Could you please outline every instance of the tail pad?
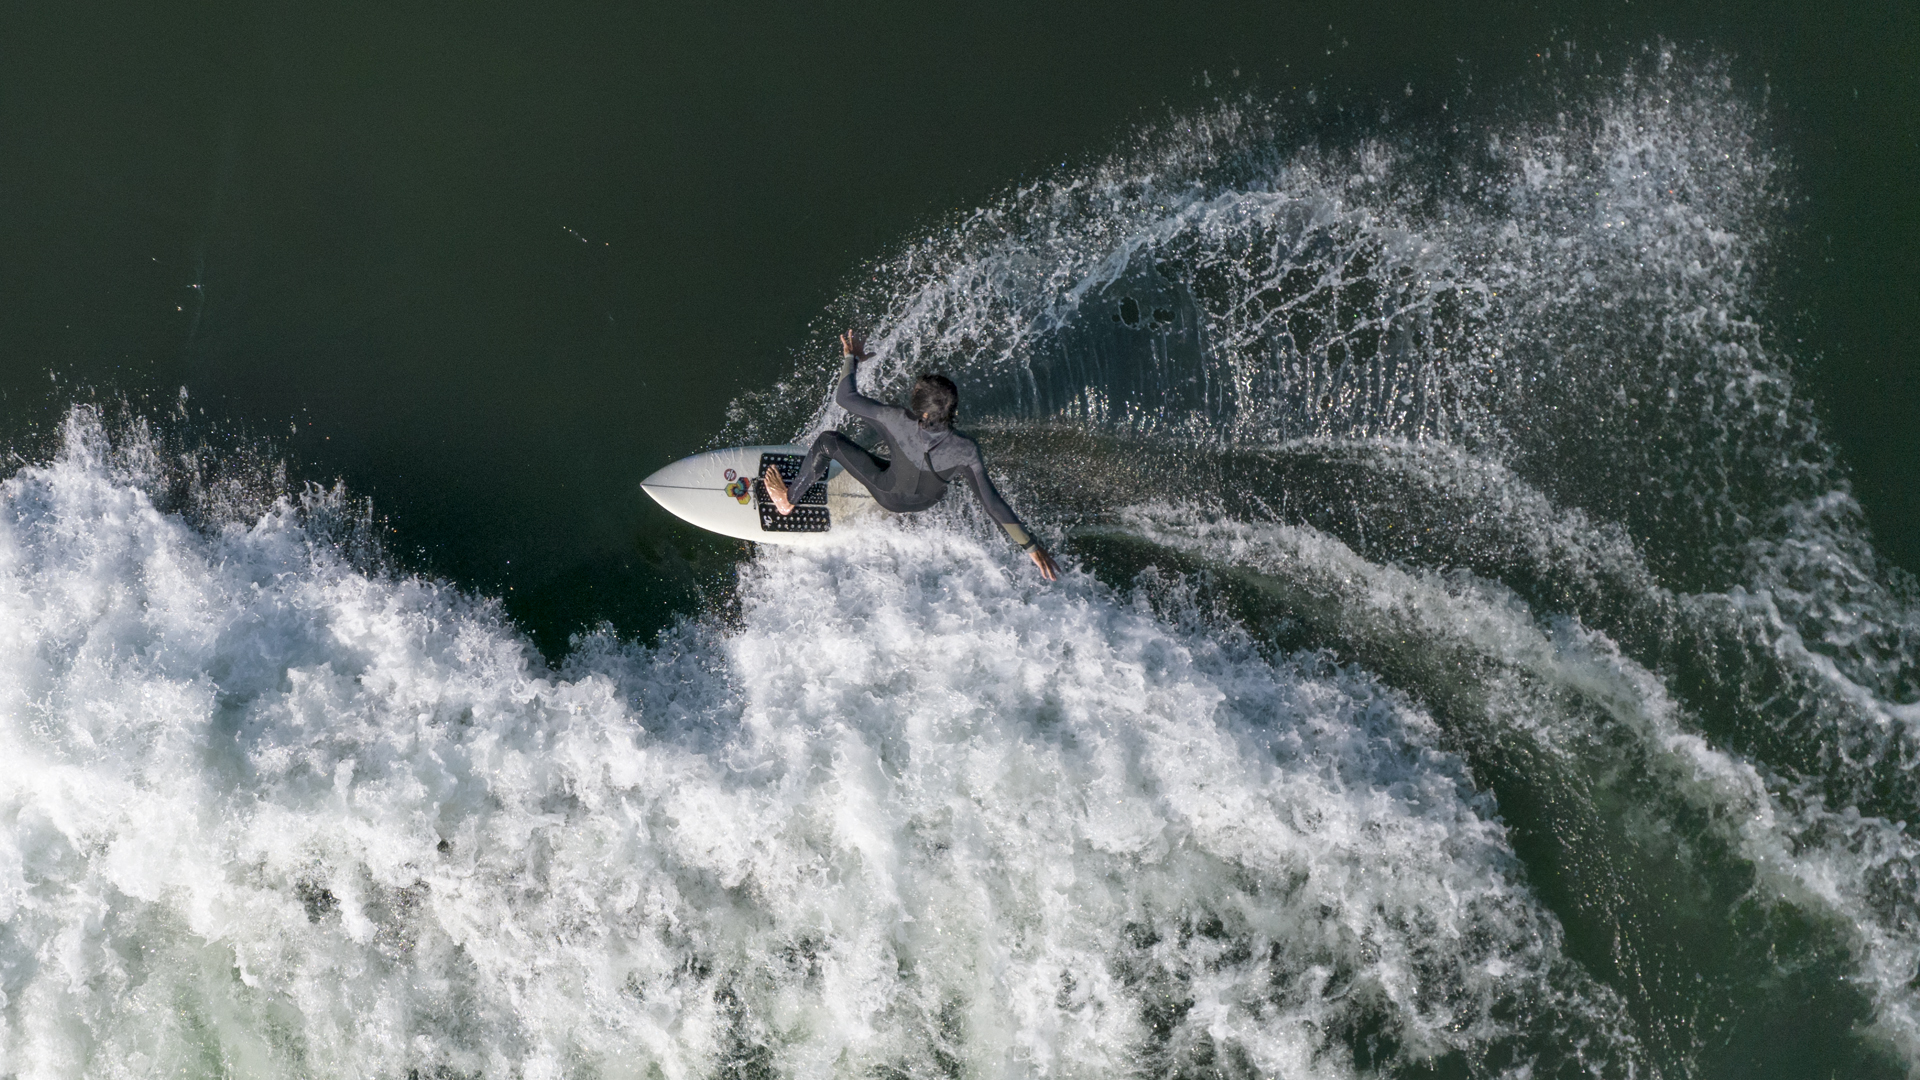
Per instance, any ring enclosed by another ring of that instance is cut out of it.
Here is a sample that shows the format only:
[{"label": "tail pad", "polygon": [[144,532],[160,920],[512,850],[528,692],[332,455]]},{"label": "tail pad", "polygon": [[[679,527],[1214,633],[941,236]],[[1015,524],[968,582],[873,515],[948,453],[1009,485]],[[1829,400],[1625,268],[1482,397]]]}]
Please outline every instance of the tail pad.
[{"label": "tail pad", "polygon": [[809,533],[830,531],[831,523],[827,500],[827,487],[824,480],[815,483],[802,496],[793,499],[794,509],[790,515],[783,516],[778,513],[767,494],[762,477],[769,465],[775,467],[784,481],[790,484],[797,475],[803,461],[802,454],[763,453],[753,480],[753,486],[762,532]]}]

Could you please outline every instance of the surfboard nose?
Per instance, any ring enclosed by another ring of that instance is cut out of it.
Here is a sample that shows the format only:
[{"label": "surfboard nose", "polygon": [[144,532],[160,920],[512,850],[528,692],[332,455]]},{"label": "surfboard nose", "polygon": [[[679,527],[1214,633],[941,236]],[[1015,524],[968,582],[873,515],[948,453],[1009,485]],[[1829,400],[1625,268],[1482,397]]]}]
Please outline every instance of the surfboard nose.
[{"label": "surfboard nose", "polygon": [[661,469],[656,470],[641,480],[639,486],[658,501],[660,489],[668,485],[667,477],[674,466],[668,466]]},{"label": "surfboard nose", "polygon": [[703,497],[718,495],[723,485],[720,468],[715,467],[711,454],[695,454],[656,470],[641,481],[640,486],[654,501],[673,514],[684,518],[696,510]]},{"label": "surfboard nose", "polygon": [[755,479],[762,455],[768,452],[791,453],[795,449],[787,446],[753,447],[730,448],[691,455],[657,470],[641,481],[641,487],[653,500],[669,512],[696,525],[728,536],[746,531],[759,535]]}]

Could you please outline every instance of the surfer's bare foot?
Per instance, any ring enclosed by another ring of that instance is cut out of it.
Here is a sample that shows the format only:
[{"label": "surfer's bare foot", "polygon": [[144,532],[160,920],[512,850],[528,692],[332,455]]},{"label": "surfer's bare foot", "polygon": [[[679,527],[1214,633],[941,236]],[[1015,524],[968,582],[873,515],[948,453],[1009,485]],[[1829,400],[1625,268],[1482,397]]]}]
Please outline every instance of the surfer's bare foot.
[{"label": "surfer's bare foot", "polygon": [[766,469],[763,479],[766,490],[778,513],[783,516],[789,515],[794,509],[784,481],[775,467],[770,465]]}]

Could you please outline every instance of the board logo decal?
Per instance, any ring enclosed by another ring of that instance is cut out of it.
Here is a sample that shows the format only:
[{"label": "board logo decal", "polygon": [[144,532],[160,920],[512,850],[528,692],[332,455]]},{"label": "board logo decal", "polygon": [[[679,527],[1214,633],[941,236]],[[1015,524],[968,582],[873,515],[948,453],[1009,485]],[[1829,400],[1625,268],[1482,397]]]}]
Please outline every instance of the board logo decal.
[{"label": "board logo decal", "polygon": [[726,494],[734,497],[740,504],[745,505],[750,501],[750,484],[745,479],[735,479],[725,487]]},{"label": "board logo decal", "polygon": [[724,471],[724,479],[730,482],[735,480],[738,474],[735,469],[730,468]]}]

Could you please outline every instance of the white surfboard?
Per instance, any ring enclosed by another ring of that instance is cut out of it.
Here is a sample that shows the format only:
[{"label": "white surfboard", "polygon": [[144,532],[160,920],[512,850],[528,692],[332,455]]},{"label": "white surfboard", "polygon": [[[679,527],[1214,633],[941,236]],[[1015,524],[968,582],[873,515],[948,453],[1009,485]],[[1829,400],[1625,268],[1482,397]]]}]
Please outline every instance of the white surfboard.
[{"label": "white surfboard", "polygon": [[767,501],[760,478],[767,463],[775,464],[789,482],[797,472],[806,449],[791,444],[736,447],[693,455],[660,469],[643,480],[640,487],[665,509],[692,524],[723,535],[772,544],[813,545],[825,542],[851,522],[885,516],[867,490],[831,460],[825,484],[816,484],[812,492],[797,495],[794,513],[783,518]]}]

